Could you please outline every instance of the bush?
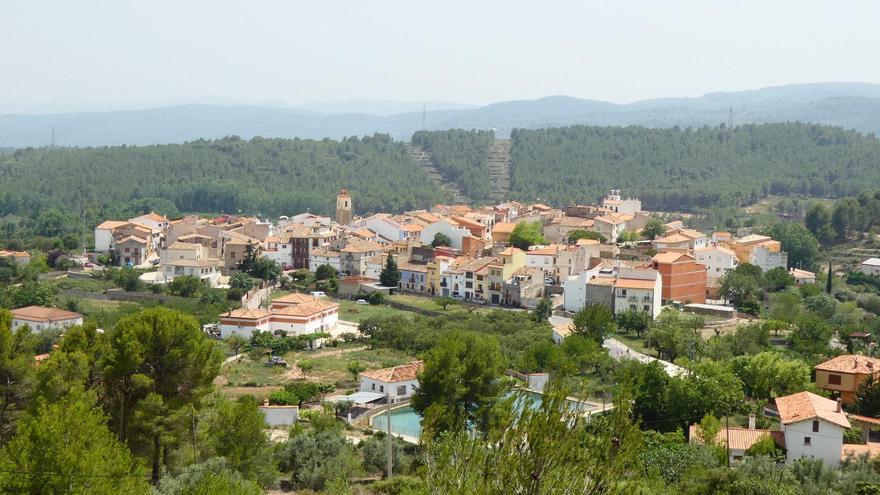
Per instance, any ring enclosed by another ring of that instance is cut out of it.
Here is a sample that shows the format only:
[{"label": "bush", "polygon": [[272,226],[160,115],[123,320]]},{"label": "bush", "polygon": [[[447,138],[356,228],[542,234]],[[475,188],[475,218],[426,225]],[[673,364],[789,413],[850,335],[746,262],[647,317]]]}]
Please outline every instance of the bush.
[{"label": "bush", "polygon": [[378,291],[374,291],[369,295],[367,300],[370,305],[378,305],[383,304],[385,300],[385,296],[383,292]]}]

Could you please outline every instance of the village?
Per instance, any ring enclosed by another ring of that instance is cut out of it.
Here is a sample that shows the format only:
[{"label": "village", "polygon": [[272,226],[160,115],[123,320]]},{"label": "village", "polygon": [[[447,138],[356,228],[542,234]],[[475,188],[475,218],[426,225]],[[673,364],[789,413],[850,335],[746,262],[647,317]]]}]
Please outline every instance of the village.
[{"label": "village", "polygon": [[[341,370],[324,375],[346,385],[321,389],[324,402],[342,404],[343,420],[363,428],[388,431],[409,442],[419,443],[420,419],[408,404],[419,385],[422,362],[410,355],[392,352],[376,360],[360,347],[333,349],[343,339],[361,340],[359,313],[385,304],[430,314],[453,305],[463,314],[496,308],[533,313],[545,305],[555,343],[560,346],[574,330],[573,320],[585,307],[604,306],[615,318],[638,312],[653,321],[672,312],[696,318],[708,334],[732,333],[742,324],[750,324],[757,316],[743,313],[719,293],[721,279],[742,264],[788,273],[795,285],[815,285],[817,274],[790,266],[779,241],[750,231],[705,233],[686,227],[683,221],[643,211],[641,201],[612,190],[599,204],[562,207],[508,202],[489,207],[447,205],[399,214],[356,215],[355,198],[343,188],[337,196],[335,218],[305,213],[270,221],[238,216],[168,218],[153,212],[127,220],[107,220],[94,228],[95,249],[83,263],[86,270],[100,270],[105,264],[136,270],[144,287],[172,285],[175,279],[193,278],[205,287],[231,289],[245,259],[263,258],[275,265],[281,277],[316,280],[310,286],[280,285],[277,278],[242,291],[240,305],[204,325],[205,332],[219,339],[252,342],[262,336],[307,342],[306,351],[250,356],[240,353],[231,356],[222,382],[234,386],[236,377],[266,366],[274,378],[235,391],[264,393],[263,413],[269,427],[283,429],[295,423],[308,396],[290,404],[269,393],[324,367]],[[699,423],[691,423],[688,437],[692,443],[724,443],[730,462],[739,462],[760,440],[771,437],[789,461],[812,456],[833,467],[848,457],[880,454],[872,429],[880,429],[880,419],[845,412],[840,405],[854,405],[861,385],[880,376],[880,358],[843,354],[815,366],[815,386],[832,399],[807,391],[776,397],[761,413],[776,419],[777,429],[757,428],[754,414],[749,414],[742,426],[723,426],[706,438]],[[83,323],[83,314],[50,307],[29,306],[12,310],[12,329],[27,325],[35,331],[67,328]],[[670,362],[673,356],[660,352],[654,358],[642,343],[611,334],[603,343],[612,358],[661,363],[667,374],[685,376],[689,371]],[[508,369],[528,393],[540,398],[551,375]],[[604,414],[612,408],[596,398],[573,400],[585,415]],[[864,260],[859,271],[868,276],[878,275],[880,264],[875,258]],[[29,262],[28,252],[3,251],[2,256],[22,266]],[[844,443],[845,432],[855,426],[862,438],[859,444]],[[321,355],[332,356],[333,365],[321,364]],[[334,283],[314,279],[322,273]],[[353,321],[343,319],[342,306]],[[396,271],[390,284],[387,273]]]}]

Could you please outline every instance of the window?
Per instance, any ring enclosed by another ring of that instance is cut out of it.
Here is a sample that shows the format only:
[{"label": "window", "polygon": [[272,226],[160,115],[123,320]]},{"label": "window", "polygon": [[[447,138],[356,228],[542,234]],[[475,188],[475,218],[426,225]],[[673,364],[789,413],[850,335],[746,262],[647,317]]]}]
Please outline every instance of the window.
[{"label": "window", "polygon": [[804,437],[804,445],[808,446],[811,445],[811,437]]},{"label": "window", "polygon": [[376,384],[374,383],[371,384],[371,388],[374,392],[376,388]]},{"label": "window", "polygon": [[812,431],[815,432],[819,432],[819,421],[815,420],[812,423]]},{"label": "window", "polygon": [[384,386],[380,385],[379,388],[379,392],[384,392]]},{"label": "window", "polygon": [[828,384],[833,385],[841,385],[841,375],[832,374],[828,374]]},{"label": "window", "polygon": [[397,389],[397,394],[398,396],[405,395],[406,393],[406,386],[404,385],[402,386],[398,386]]}]

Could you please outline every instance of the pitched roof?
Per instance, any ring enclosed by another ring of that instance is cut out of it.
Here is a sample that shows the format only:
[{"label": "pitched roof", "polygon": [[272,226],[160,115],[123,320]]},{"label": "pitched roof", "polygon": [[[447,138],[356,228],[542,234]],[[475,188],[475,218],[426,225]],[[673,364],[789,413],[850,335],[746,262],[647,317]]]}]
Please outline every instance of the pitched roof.
[{"label": "pitched roof", "polygon": [[102,223],[96,227],[96,229],[107,230],[112,230],[119,227],[124,226],[130,222],[125,221],[107,220]]},{"label": "pitched roof", "polygon": [[781,422],[786,425],[816,418],[821,419],[845,428],[850,428],[850,423],[843,412],[838,412],[838,402],[817,395],[809,392],[802,392],[795,394],[775,399]]},{"label": "pitched roof", "polygon": [[273,311],[273,314],[281,315],[300,316],[311,316],[327,310],[339,307],[339,304],[329,301],[315,299],[315,300],[293,305],[279,309]]},{"label": "pitched roof", "polygon": [[656,280],[646,280],[636,279],[622,278],[618,278],[614,284],[615,287],[626,289],[655,289]]},{"label": "pitched roof", "polygon": [[135,242],[139,244],[147,244],[147,240],[144,239],[136,236],[131,235],[126,237],[125,237],[116,241],[118,243],[123,243],[131,241]]},{"label": "pitched roof", "polygon": [[387,368],[380,369],[361,372],[360,376],[387,383],[393,383],[418,379],[418,375],[423,371],[424,366],[422,361],[415,361],[408,364]]},{"label": "pitched roof", "polygon": [[346,244],[341,250],[341,252],[354,253],[363,253],[377,251],[382,251],[383,247],[375,242],[358,238],[350,238]]},{"label": "pitched roof", "polygon": [[688,242],[693,240],[689,237],[679,233],[675,233],[668,236],[656,238],[654,239],[654,243],[677,243]]},{"label": "pitched roof", "polygon": [[414,223],[405,223],[400,226],[400,229],[404,231],[405,232],[420,232],[424,229],[421,225]]},{"label": "pitched roof", "polygon": [[221,317],[229,318],[248,319],[253,319],[255,320],[264,318],[270,316],[272,312],[270,310],[261,308],[256,309],[244,308],[239,308],[221,315]]},{"label": "pitched roof", "polygon": [[587,285],[604,286],[615,286],[615,279],[611,277],[594,277],[587,281]]},{"label": "pitched roof", "polygon": [[814,366],[818,370],[855,374],[862,374],[869,375],[875,373],[880,373],[880,359],[858,355],[841,355]]},{"label": "pitched roof", "polygon": [[579,246],[592,245],[596,245],[600,244],[600,241],[596,239],[592,239],[582,238],[577,240],[576,245]]},{"label": "pitched roof", "polygon": [[629,214],[615,213],[611,213],[605,215],[596,217],[594,221],[602,222],[612,224],[618,224],[625,223],[633,219],[635,217]]},{"label": "pitched roof", "polygon": [[869,258],[861,263],[862,265],[871,266],[880,266],[880,258]]},{"label": "pitched roof", "polygon": [[511,256],[517,253],[518,252],[524,252],[518,248],[514,247],[510,246],[512,247],[508,247],[499,253],[500,256]]},{"label": "pitched roof", "polygon": [[197,250],[202,247],[200,244],[183,242],[178,240],[169,245],[166,249],[181,250]]},{"label": "pitched roof", "polygon": [[515,228],[516,224],[511,222],[499,222],[494,224],[492,231],[494,233],[508,233],[506,234],[512,233],[513,229]]},{"label": "pitched roof", "polygon": [[735,252],[729,248],[718,245],[714,245],[716,246],[712,246],[701,248],[694,251],[697,253],[712,251],[717,251],[732,256],[736,256]]},{"label": "pitched roof", "polygon": [[419,272],[427,272],[427,266],[423,264],[404,262],[399,264],[398,268],[402,271]]},{"label": "pitched roof", "polygon": [[213,259],[206,258],[202,259],[195,260],[187,259],[182,259],[174,260],[163,263],[163,265],[170,266],[193,267],[200,267],[219,266],[222,264],[220,259]]},{"label": "pitched roof", "polygon": [[328,247],[317,247],[312,250],[311,255],[313,257],[339,257],[341,252],[333,250]]},{"label": "pitched roof", "polygon": [[0,250],[0,257],[6,257],[19,258],[30,257],[29,253],[22,251]]},{"label": "pitched roof", "polygon": [[816,278],[816,273],[796,268],[791,268],[790,273],[794,278],[799,279],[807,279]]},{"label": "pitched roof", "polygon": [[570,321],[566,323],[561,323],[553,326],[552,331],[558,335],[564,338],[568,336],[572,333],[573,329],[573,325]]},{"label": "pitched roof", "polygon": [[317,299],[315,297],[307,294],[297,293],[292,293],[274,299],[270,302],[275,303],[277,302],[284,303],[298,304],[312,301]]},{"label": "pitched roof", "polygon": [[14,318],[32,321],[40,321],[44,322],[61,321],[69,320],[79,318],[83,318],[81,314],[50,307],[34,306],[27,306],[21,308],[10,310]]},{"label": "pitched roof", "polygon": [[[765,436],[769,436],[775,440],[777,444],[785,446],[784,433],[780,431],[774,431],[762,429],[752,429],[736,427],[722,428],[716,433],[715,443],[726,444],[729,438],[729,448],[733,450],[747,450],[761,438]],[[692,443],[703,443],[702,433],[699,424],[692,424],[689,429],[689,438]]]},{"label": "pitched roof", "polygon": [[658,263],[665,264],[678,262],[682,258],[686,258],[686,261],[695,259],[689,255],[685,253],[677,252],[665,252],[663,253],[659,253],[652,257],[652,260]]}]

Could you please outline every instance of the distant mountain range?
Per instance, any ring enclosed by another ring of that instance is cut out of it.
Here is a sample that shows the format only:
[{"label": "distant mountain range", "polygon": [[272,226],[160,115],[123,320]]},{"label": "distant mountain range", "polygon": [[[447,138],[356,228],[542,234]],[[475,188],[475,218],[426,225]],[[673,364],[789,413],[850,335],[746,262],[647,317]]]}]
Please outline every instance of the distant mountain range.
[{"label": "distant mountain range", "polygon": [[[833,125],[880,134],[880,84],[858,83],[817,83],[780,86],[740,92],[713,93],[693,98],[667,98],[620,104],[562,96],[552,96],[534,100],[506,101],[480,107],[451,103],[429,104],[425,117],[426,128],[435,130],[455,128],[494,129],[497,137],[505,137],[515,128],[556,127],[577,124],[622,126],[637,125],[651,127],[695,127],[727,123],[731,115],[734,124],[798,121]],[[201,138],[212,139],[230,135],[316,139],[387,133],[398,139],[408,140],[413,132],[422,128],[423,116],[420,103],[353,101],[318,103],[294,108],[235,105],[182,105],[141,110],[37,115],[0,115],[0,148],[45,146],[50,144],[54,127],[56,146],[141,145],[184,142]],[[417,110],[393,113],[408,108]]]}]

